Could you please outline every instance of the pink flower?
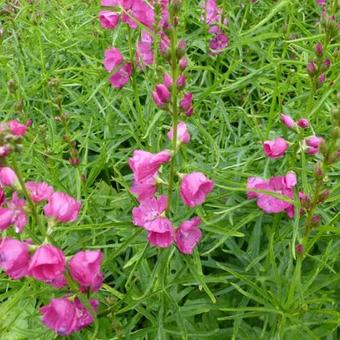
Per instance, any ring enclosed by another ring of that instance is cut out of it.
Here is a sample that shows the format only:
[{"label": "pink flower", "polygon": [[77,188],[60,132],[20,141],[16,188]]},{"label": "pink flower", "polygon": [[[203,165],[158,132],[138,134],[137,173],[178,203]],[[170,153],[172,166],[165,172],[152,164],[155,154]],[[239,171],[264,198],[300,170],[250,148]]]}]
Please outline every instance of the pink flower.
[{"label": "pink flower", "polygon": [[311,136],[307,138],[306,137],[305,142],[306,144],[311,147],[318,148],[323,142],[324,144],[324,139],[321,137],[315,136]]},{"label": "pink flower", "polygon": [[159,46],[161,54],[165,55],[169,52],[170,44],[170,40],[168,36],[163,32],[161,32],[160,35],[160,44]]},{"label": "pink flower", "polygon": [[21,137],[25,135],[28,128],[31,124],[31,123],[30,119],[26,124],[23,124],[19,122],[16,120],[12,120],[8,122],[8,125],[11,133],[16,136]]},{"label": "pink flower", "polygon": [[107,49],[105,52],[104,62],[103,62],[105,69],[109,72],[110,72],[115,68],[120,65],[123,61],[123,59],[122,55],[119,50],[115,48],[110,48],[112,49]]},{"label": "pink flower", "polygon": [[0,266],[11,279],[15,280],[19,279],[23,277],[28,274],[29,253],[27,244],[14,239],[9,238],[0,239]]},{"label": "pink flower", "polygon": [[[183,122],[179,122],[177,126],[177,140],[182,143],[187,144],[190,142],[190,135],[187,128],[186,124]],[[173,139],[173,126],[168,133],[167,135],[170,140],[172,141]]]},{"label": "pink flower", "polygon": [[1,167],[0,170],[0,186],[6,187],[7,186],[14,186],[18,183],[18,179],[14,171],[9,167]]},{"label": "pink flower", "polygon": [[132,72],[132,64],[128,63],[124,64],[119,70],[110,77],[109,80],[112,86],[112,87],[120,89],[121,88],[127,84],[131,76]]},{"label": "pink flower", "polygon": [[326,1],[324,0],[317,0],[317,4],[320,6],[325,6],[326,5]]},{"label": "pink flower", "polygon": [[248,199],[257,198],[257,204],[259,208],[268,213],[277,213],[285,211],[289,217],[294,217],[294,205],[287,201],[285,201],[265,193],[257,192],[252,191],[252,189],[262,190],[275,193],[287,197],[287,199],[294,199],[294,194],[293,189],[297,183],[296,176],[294,172],[288,172],[286,176],[273,177],[268,180],[263,179],[258,177],[249,177],[247,185],[248,195]]},{"label": "pink flower", "polygon": [[136,55],[137,64],[143,69],[143,65],[149,65],[153,64],[154,60],[154,58],[152,46],[153,42],[153,38],[148,32],[144,31],[142,31],[140,40],[139,40],[137,44]]},{"label": "pink flower", "polygon": [[[7,202],[7,214],[5,211],[5,216],[7,216],[3,219],[8,222],[8,219],[11,214],[10,224],[12,224],[15,226],[15,230],[17,233],[21,233],[28,222],[28,219],[24,209],[25,205],[25,201],[24,199],[20,199],[17,193],[18,192],[13,192],[11,201]],[[10,215],[9,210],[11,213]]]},{"label": "pink flower", "polygon": [[167,207],[167,197],[163,195],[158,199],[153,197],[140,202],[140,205],[132,209],[133,223],[136,225],[142,227],[148,231],[163,233],[168,231],[171,224],[171,222],[165,217],[163,215]]},{"label": "pink flower", "polygon": [[143,0],[135,0],[131,1],[123,1],[122,4],[124,9],[126,13],[123,13],[121,17],[123,22],[127,23],[131,29],[136,29],[139,23],[151,29],[152,29],[155,21],[153,8],[147,3]]},{"label": "pink flower", "polygon": [[205,201],[207,195],[213,190],[214,186],[214,182],[208,179],[205,175],[200,172],[194,172],[190,174],[183,177],[180,186],[180,195],[184,203],[188,206],[192,208],[201,204]]},{"label": "pink flower", "polygon": [[299,127],[304,129],[309,127],[309,123],[308,119],[304,118],[302,118],[298,120],[297,124]]},{"label": "pink flower", "polygon": [[55,331],[58,335],[62,336],[66,336],[76,331],[77,327],[77,311],[74,303],[70,301],[66,296],[62,298],[56,298],[52,299],[49,305],[40,308],[40,313],[42,317],[42,321],[45,326]]},{"label": "pink flower", "polygon": [[216,4],[216,0],[207,0],[202,3],[205,12],[201,19],[207,24],[210,25],[220,20],[220,12]]},{"label": "pink flower", "polygon": [[170,160],[171,156],[170,151],[166,150],[160,152],[155,154],[141,150],[134,150],[133,157],[129,159],[129,165],[134,174],[134,177],[137,182],[143,182],[149,179],[155,175],[159,169],[162,164],[166,163]]},{"label": "pink flower", "polygon": [[175,241],[178,248],[182,253],[187,254],[192,254],[193,250],[200,240],[202,236],[202,232],[200,231],[199,226],[201,224],[201,220],[199,217],[195,217],[190,220],[184,221],[179,227],[176,231]]},{"label": "pink flower", "polygon": [[296,126],[295,121],[288,115],[286,115],[282,113],[281,112],[280,117],[282,124],[284,124],[287,128],[292,129]]},{"label": "pink flower", "polygon": [[[76,331],[78,331],[88,326],[94,322],[92,321],[94,321],[92,316],[87,309],[80,301],[77,297],[74,302],[75,310],[76,308],[77,322]],[[99,301],[91,298],[90,303],[94,311],[97,311],[99,305]]]},{"label": "pink flower", "polygon": [[44,182],[35,182],[31,181],[26,183],[26,187],[28,191],[33,202],[40,202],[44,200],[48,200],[53,193],[54,191],[53,187]]},{"label": "pink flower", "polygon": [[101,6],[107,6],[111,7],[112,5],[112,7],[119,6],[121,1],[122,0],[101,0]]},{"label": "pink flower", "polygon": [[103,275],[100,270],[100,268],[102,261],[103,255],[101,251],[80,251],[73,256],[69,263],[70,273],[73,279],[78,282],[83,290],[89,288],[94,292],[99,290],[102,284],[103,280]]},{"label": "pink flower", "polygon": [[4,208],[0,207],[0,229],[1,231],[5,230],[12,224],[14,213],[11,209],[7,208]]},{"label": "pink flower", "polygon": [[167,87],[163,84],[160,84],[156,85],[155,89],[152,93],[152,96],[155,103],[158,107],[163,108],[170,100],[171,95]]},{"label": "pink flower", "polygon": [[166,248],[170,246],[171,246],[174,241],[175,237],[175,231],[170,221],[167,225],[167,230],[161,233],[159,232],[152,232],[152,231],[148,233],[148,240],[151,245],[162,248]]},{"label": "pink flower", "polygon": [[[40,313],[42,317],[42,321],[45,326],[55,331],[58,335],[62,336],[66,336],[78,331],[90,325],[94,321],[91,314],[78,298],[74,299],[74,301],[67,297],[63,297],[61,298],[56,298],[52,299],[49,305],[40,308]],[[99,301],[93,299],[89,301],[94,311],[98,309]]]},{"label": "pink flower", "polygon": [[119,23],[119,19],[120,15],[117,13],[110,11],[100,11],[99,14],[99,19],[101,26],[105,29],[114,29],[117,25]]},{"label": "pink flower", "polygon": [[138,200],[141,201],[145,200],[149,198],[153,197],[157,190],[157,188],[156,181],[154,177],[150,177],[150,178],[142,182],[137,182],[139,181],[134,180],[132,186],[130,190],[131,192],[132,193],[136,195]]},{"label": "pink flower", "polygon": [[193,96],[191,92],[185,93],[181,101],[180,102],[180,108],[187,116],[191,116],[193,112],[192,102]]},{"label": "pink flower", "polygon": [[46,216],[53,218],[63,223],[75,221],[78,217],[81,205],[81,203],[65,193],[61,192],[54,192],[50,197],[47,203],[44,208],[44,212]]},{"label": "pink flower", "polygon": [[229,42],[229,38],[223,33],[219,33],[215,35],[215,37],[210,40],[209,47],[211,51],[211,54],[216,55],[222,52],[228,46]]},{"label": "pink flower", "polygon": [[264,152],[267,157],[275,159],[284,156],[284,155],[288,148],[289,147],[287,142],[283,138],[279,137],[272,141],[265,141],[263,144],[263,148]]},{"label": "pink flower", "polygon": [[37,249],[33,255],[29,264],[29,268],[28,269],[29,275],[40,281],[50,284],[60,286],[60,282],[63,282],[62,277],[64,273],[66,263],[64,254],[61,250],[49,244],[44,244]]}]

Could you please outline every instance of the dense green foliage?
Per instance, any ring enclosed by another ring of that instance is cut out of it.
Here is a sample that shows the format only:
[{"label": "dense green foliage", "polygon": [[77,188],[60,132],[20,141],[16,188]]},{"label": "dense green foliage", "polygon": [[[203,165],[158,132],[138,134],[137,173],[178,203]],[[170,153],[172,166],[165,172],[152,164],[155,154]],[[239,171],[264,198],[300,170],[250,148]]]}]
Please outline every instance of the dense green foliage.
[{"label": "dense green foliage", "polygon": [[[195,210],[204,222],[202,226],[204,237],[192,256],[181,255],[174,247],[162,251],[148,246],[144,232],[131,223],[131,209],[137,204],[129,189],[132,175],[126,161],[135,149],[142,148],[154,152],[170,146],[165,136],[172,119],[153,104],[150,94],[162,71],[161,63],[136,76],[123,90],[112,90],[102,65],[103,53],[108,46],[119,47],[126,56],[130,55],[138,32],[128,33],[126,26],[121,24],[114,32],[100,29],[97,18],[99,7],[97,1],[29,0],[23,1],[6,1],[0,5],[0,107],[0,119],[18,118],[23,121],[33,119],[33,125],[25,139],[24,148],[18,158],[24,177],[47,181],[56,188],[82,200],[84,206],[76,223],[59,226],[53,235],[53,241],[69,255],[81,249],[102,249],[106,255],[104,263],[105,285],[95,296],[101,301],[97,324],[68,338],[81,340],[93,336],[98,339],[218,339],[339,339],[340,311],[339,269],[340,245],[340,164],[329,170],[327,186],[333,190],[326,202],[317,208],[323,222],[311,235],[300,277],[293,275],[296,261],[295,246],[303,234],[304,216],[289,220],[285,214],[266,215],[246,195],[246,181],[249,176],[270,177],[296,171],[299,190],[310,194],[313,189],[313,166],[319,156],[308,156],[291,148],[283,159],[272,161],[264,156],[260,142],[281,135],[293,143],[295,136],[280,124],[279,113],[283,111],[295,117],[308,116],[315,132],[327,139],[332,124],[330,111],[336,106],[336,90],[339,86],[339,60],[335,52],[340,43],[336,40],[327,48],[333,65],[324,85],[313,97],[305,65],[313,56],[314,45],[325,37],[317,24],[321,11],[314,1],[303,0],[263,1],[220,1],[229,20],[228,29],[230,44],[226,51],[217,57],[210,57],[207,50],[207,29],[200,21],[201,9],[198,1],[184,0],[178,36],[186,39],[188,46],[188,87],[194,94],[194,113],[188,124],[192,137],[192,142],[181,151],[182,172],[201,170],[217,184],[207,202]],[[5,340],[24,339],[51,339],[56,336],[41,324],[38,308],[59,292],[32,279],[13,281],[0,274],[0,338]],[[79,167],[69,165],[69,146],[63,136],[68,132],[76,143],[81,160]],[[175,222],[191,216],[191,211],[174,201]],[[31,221],[24,236],[39,232]],[[7,81],[16,80],[16,93],[8,91]],[[57,117],[67,111],[68,121],[63,125]],[[3,11],[9,4],[11,12]]]}]

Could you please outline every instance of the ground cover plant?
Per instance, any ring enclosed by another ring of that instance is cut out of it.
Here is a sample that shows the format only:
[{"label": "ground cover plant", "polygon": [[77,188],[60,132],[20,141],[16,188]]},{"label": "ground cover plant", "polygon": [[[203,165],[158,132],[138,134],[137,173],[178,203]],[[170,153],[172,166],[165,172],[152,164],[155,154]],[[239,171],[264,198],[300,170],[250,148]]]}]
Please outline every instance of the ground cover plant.
[{"label": "ground cover plant", "polygon": [[337,0],[225,1],[136,0],[68,1],[15,0],[0,2],[0,333],[2,339],[174,339],[336,339],[340,337],[339,285],[340,231],[340,111],[338,13],[340,5]]}]

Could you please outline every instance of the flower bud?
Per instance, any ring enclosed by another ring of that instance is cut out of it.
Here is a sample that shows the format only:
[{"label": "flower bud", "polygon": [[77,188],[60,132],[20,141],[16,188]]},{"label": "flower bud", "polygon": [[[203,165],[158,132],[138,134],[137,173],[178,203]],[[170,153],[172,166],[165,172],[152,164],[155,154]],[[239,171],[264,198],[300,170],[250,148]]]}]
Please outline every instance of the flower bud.
[{"label": "flower bud", "polygon": [[163,84],[168,88],[169,88],[172,86],[173,80],[172,82],[172,77],[169,75],[171,74],[165,73],[163,77]]},{"label": "flower bud", "polygon": [[302,255],[304,252],[304,246],[301,244],[297,244],[295,249],[297,254]]},{"label": "flower bud", "polygon": [[330,68],[331,64],[331,62],[329,58],[327,58],[323,63],[323,69],[326,70]]},{"label": "flower bud", "polygon": [[186,43],[185,40],[181,39],[178,44],[177,51],[176,49],[176,54],[178,59],[182,58],[185,54],[186,47]]},{"label": "flower bud", "polygon": [[318,215],[314,215],[312,218],[312,223],[314,226],[319,223],[320,223],[321,219],[322,218]]},{"label": "flower bud", "polygon": [[294,120],[288,115],[286,115],[283,113],[280,114],[280,119],[283,125],[284,124],[287,128],[292,129],[296,126],[294,125],[296,125]]},{"label": "flower bud", "polygon": [[318,203],[322,203],[326,201],[330,194],[330,190],[326,189],[328,190],[323,191],[319,196],[318,199]]},{"label": "flower bud", "polygon": [[185,57],[184,57],[180,59],[179,64],[180,69],[183,71],[185,70],[188,64],[188,59]]},{"label": "flower bud", "polygon": [[317,69],[316,64],[313,62],[309,62],[307,65],[307,73],[310,75],[314,75]]},{"label": "flower bud", "polygon": [[318,57],[321,57],[323,53],[323,46],[319,41],[315,46],[315,52]]},{"label": "flower bud", "polygon": [[170,100],[171,95],[167,87],[163,84],[160,84],[156,85],[155,89],[152,93],[152,96],[155,103],[158,107],[163,108]]},{"label": "flower bud", "polygon": [[326,77],[324,73],[321,73],[318,79],[318,82],[319,86],[323,86],[321,85],[325,82],[326,78]]},{"label": "flower bud", "polygon": [[186,77],[184,75],[180,75],[178,79],[177,80],[176,84],[179,89],[183,89],[185,87],[186,83]]},{"label": "flower bud", "polygon": [[308,119],[304,118],[300,118],[302,119],[299,119],[297,123],[299,127],[304,129],[309,127],[309,123]]}]

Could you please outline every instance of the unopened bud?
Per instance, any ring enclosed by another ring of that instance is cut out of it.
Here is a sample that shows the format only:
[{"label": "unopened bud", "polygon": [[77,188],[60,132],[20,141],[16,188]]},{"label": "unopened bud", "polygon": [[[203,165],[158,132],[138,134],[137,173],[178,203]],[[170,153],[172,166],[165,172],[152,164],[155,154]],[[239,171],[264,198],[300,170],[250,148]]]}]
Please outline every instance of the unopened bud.
[{"label": "unopened bud", "polygon": [[301,244],[297,244],[295,249],[297,254],[302,255],[304,252],[304,246]]},{"label": "unopened bud", "polygon": [[320,178],[324,176],[324,174],[321,163],[319,161],[315,166],[315,168],[314,173],[317,178]]},{"label": "unopened bud", "polygon": [[314,215],[312,218],[312,223],[314,226],[320,223],[321,219],[322,218],[318,215]]},{"label": "unopened bud", "polygon": [[176,54],[178,59],[182,58],[185,54],[186,47],[186,43],[185,40],[181,39],[178,44],[177,51],[176,49]]},{"label": "unopened bud", "polygon": [[316,44],[315,48],[315,52],[317,56],[321,57],[323,53],[323,46],[320,42]]},{"label": "unopened bud", "polygon": [[310,75],[314,75],[316,72],[317,68],[315,63],[313,62],[309,62],[307,65],[307,73]]}]

